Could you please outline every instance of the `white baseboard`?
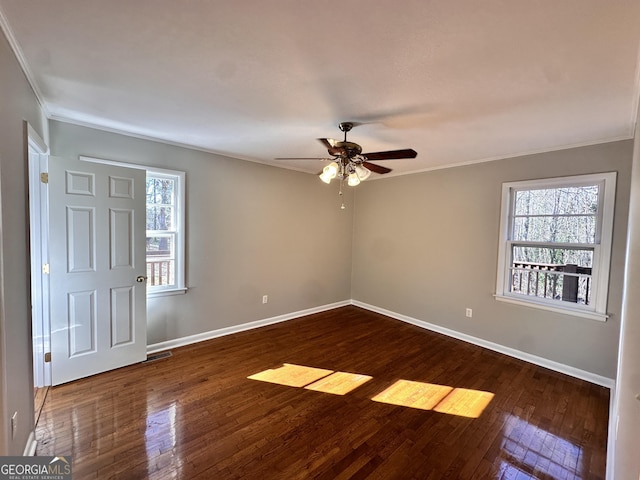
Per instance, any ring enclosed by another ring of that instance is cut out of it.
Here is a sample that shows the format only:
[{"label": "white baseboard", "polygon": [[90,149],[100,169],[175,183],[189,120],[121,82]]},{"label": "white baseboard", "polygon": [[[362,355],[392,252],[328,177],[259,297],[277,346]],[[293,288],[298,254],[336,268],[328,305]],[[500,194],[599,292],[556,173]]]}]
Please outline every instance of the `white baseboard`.
[{"label": "white baseboard", "polygon": [[223,336],[261,327],[294,319],[300,317],[341,307],[351,305],[351,299],[343,301],[294,312],[238,325],[223,328],[188,336],[172,340],[152,344],[147,346],[147,354],[151,354],[170,349],[184,346]]},{"label": "white baseboard", "polygon": [[23,454],[23,456],[34,456],[36,451],[37,443],[35,436],[35,431],[32,430],[29,435]]},{"label": "white baseboard", "polygon": [[428,330],[432,331],[498,352],[537,365],[608,388],[613,392],[615,385],[615,380],[570,366],[515,349],[472,336],[401,314],[355,300],[351,300],[351,304]]}]

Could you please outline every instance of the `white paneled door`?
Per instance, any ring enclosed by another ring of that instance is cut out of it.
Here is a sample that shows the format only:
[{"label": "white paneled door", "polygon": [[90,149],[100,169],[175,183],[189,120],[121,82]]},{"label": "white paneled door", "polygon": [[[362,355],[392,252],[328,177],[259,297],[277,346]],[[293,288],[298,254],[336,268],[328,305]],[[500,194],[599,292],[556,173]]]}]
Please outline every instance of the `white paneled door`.
[{"label": "white paneled door", "polygon": [[51,157],[49,161],[49,221],[51,332],[51,369],[53,386],[141,361],[146,358],[145,170]]}]

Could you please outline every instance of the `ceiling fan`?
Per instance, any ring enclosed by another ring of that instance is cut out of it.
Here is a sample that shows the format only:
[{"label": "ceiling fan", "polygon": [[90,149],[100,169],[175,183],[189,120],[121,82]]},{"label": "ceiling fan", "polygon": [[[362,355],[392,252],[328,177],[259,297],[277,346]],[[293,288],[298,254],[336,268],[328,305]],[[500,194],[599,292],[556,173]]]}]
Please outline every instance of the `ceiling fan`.
[{"label": "ceiling fan", "polygon": [[[406,149],[367,153],[362,153],[362,147],[356,143],[347,141],[347,134],[355,125],[351,122],[343,122],[339,124],[339,128],[344,134],[344,141],[325,138],[318,139],[327,149],[332,158],[311,158],[319,160],[333,160],[330,164],[325,167],[320,175],[321,180],[328,184],[334,178],[338,177],[341,181],[347,179],[348,186],[356,186],[373,172],[380,174],[390,173],[392,169],[369,162],[372,160],[386,160],[416,158],[417,152],[412,149]],[[290,160],[293,158],[279,158],[277,160]]]}]

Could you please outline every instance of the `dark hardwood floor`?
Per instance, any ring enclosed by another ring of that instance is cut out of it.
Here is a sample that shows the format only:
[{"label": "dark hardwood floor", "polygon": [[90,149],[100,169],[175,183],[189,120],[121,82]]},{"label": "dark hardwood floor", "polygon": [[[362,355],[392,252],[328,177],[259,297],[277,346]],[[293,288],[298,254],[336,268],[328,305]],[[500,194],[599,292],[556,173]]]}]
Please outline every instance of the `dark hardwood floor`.
[{"label": "dark hardwood floor", "polygon": [[[73,455],[74,478],[81,479],[332,479],[604,479],[609,397],[607,389],[354,307],[346,307],[173,350],[171,357],[128,367],[52,388],[48,394],[36,431],[38,455]],[[359,374],[372,377],[341,375],[326,377],[331,371]],[[342,395],[330,393],[351,386],[358,387]],[[311,388],[303,388],[320,376],[325,378]],[[305,370],[300,365],[328,371]],[[302,386],[281,385],[274,380]]]}]

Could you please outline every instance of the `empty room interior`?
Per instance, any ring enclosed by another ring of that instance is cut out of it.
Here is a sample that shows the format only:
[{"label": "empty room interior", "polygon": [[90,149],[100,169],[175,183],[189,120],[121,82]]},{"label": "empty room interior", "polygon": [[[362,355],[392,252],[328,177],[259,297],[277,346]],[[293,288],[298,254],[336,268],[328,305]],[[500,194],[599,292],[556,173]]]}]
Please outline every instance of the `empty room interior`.
[{"label": "empty room interior", "polygon": [[75,478],[162,479],[639,479],[640,383],[640,194],[640,2],[628,0],[511,1],[336,1],[208,2],[64,0],[0,0],[0,456],[68,458]]}]

